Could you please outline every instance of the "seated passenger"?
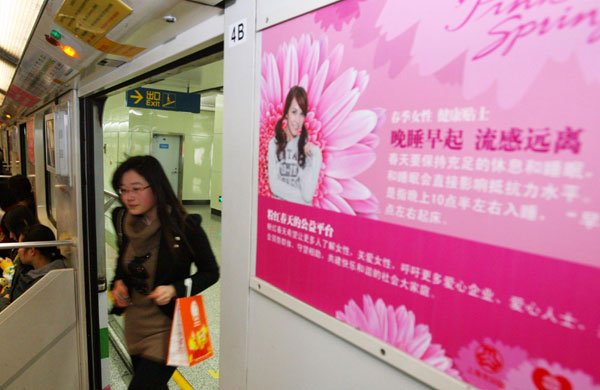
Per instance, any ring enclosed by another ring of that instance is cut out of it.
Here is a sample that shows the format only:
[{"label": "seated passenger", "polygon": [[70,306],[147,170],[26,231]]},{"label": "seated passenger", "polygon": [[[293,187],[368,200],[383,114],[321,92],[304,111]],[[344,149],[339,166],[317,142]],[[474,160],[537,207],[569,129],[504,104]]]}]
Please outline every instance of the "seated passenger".
[{"label": "seated passenger", "polygon": [[[0,297],[0,311],[4,309],[9,303],[11,288],[14,279],[16,275],[30,271],[33,267],[21,263],[18,255],[18,251],[15,249],[0,257],[0,266],[3,270],[0,282],[2,293]],[[9,210],[4,216],[1,222],[4,230],[6,230],[6,234],[12,241],[16,241],[27,227],[34,225],[39,223],[26,206],[18,205]],[[7,269],[8,271],[7,275],[4,274]]]},{"label": "seated passenger", "polygon": [[[18,254],[21,264],[31,267],[29,270],[22,268],[15,273],[10,291],[10,295],[8,298],[4,297],[1,299],[8,299],[8,303],[12,303],[34,284],[49,272],[53,270],[66,268],[65,259],[61,254],[58,248],[54,246],[55,247],[26,248],[18,248]],[[20,237],[19,242],[44,241],[55,241],[55,236],[51,229],[43,225],[38,224],[26,227]]]}]

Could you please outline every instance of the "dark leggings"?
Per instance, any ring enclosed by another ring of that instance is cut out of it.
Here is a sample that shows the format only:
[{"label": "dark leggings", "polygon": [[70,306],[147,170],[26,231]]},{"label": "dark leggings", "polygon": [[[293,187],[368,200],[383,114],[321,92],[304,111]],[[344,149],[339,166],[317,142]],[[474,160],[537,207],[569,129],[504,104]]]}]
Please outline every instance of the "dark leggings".
[{"label": "dark leggings", "polygon": [[176,367],[167,366],[163,363],[159,363],[139,356],[131,356],[134,369],[134,375],[128,389],[131,390],[168,390],[167,384],[176,368]]}]

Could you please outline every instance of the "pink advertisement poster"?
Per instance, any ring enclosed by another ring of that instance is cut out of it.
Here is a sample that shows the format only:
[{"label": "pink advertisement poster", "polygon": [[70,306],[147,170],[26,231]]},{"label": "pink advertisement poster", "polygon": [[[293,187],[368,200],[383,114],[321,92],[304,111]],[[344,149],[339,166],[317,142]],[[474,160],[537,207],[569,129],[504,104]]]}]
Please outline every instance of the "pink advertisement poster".
[{"label": "pink advertisement poster", "polygon": [[262,31],[257,276],[304,302],[482,390],[600,390],[600,157],[600,0],[507,1],[469,0],[401,2],[393,0],[346,0]]},{"label": "pink advertisement poster", "polygon": [[35,164],[34,139],[34,120],[32,119],[26,122],[26,128],[27,150],[27,158],[29,163],[34,164]]}]

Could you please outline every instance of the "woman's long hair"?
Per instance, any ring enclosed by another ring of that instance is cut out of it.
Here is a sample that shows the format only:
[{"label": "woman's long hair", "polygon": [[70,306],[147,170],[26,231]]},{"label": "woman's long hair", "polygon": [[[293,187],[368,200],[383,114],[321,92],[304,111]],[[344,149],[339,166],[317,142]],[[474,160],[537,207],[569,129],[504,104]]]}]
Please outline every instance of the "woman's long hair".
[{"label": "woman's long hair", "polygon": [[37,218],[30,210],[27,206],[21,205],[17,205],[9,210],[4,216],[2,220],[3,230],[5,226],[7,230],[4,234],[12,233],[17,240],[21,234],[22,234],[26,227],[39,223]]},{"label": "woman's long hair", "polygon": [[[276,124],[275,129],[275,138],[277,146],[276,154],[279,162],[281,159],[287,144],[287,138],[283,128],[283,121],[288,113],[293,99],[295,99],[305,117],[308,111],[308,101],[307,94],[304,88],[300,86],[295,86],[290,89],[286,98],[283,115]],[[299,136],[298,145],[298,164],[303,168],[304,168],[306,156],[305,157],[304,147],[306,144],[308,136],[308,132],[303,122],[301,133]]]},{"label": "woman's long hair", "polygon": [[21,204],[26,205],[34,215],[37,215],[37,210],[34,193],[32,191],[32,187],[31,183],[28,178],[23,175],[18,174],[13,176],[8,179],[8,184],[9,190],[14,196]]},{"label": "woman's long hair", "polygon": [[[118,167],[113,176],[112,183],[114,190],[118,193],[121,186],[122,178],[124,173],[131,170],[143,177],[148,183],[154,194],[158,216],[163,234],[171,251],[177,243],[174,237],[180,237],[185,242],[185,236],[183,231],[185,218],[187,214],[174,192],[162,167],[157,159],[151,156],[135,156],[129,158]],[[187,242],[185,244],[189,246]]]},{"label": "woman's long hair", "polygon": [[15,205],[18,201],[14,195],[12,191],[10,191],[9,187],[8,182],[4,180],[0,182],[0,208],[6,212],[10,207]]}]

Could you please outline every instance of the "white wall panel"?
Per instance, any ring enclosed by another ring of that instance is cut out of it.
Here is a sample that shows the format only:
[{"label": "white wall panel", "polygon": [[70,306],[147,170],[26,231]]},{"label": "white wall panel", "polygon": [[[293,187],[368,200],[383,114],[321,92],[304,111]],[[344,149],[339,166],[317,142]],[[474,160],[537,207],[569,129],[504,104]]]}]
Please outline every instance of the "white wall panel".
[{"label": "white wall panel", "polygon": [[222,189],[223,198],[222,211],[221,292],[221,326],[220,389],[246,390],[248,306],[252,240],[251,236],[252,224],[252,213],[255,212],[253,166],[254,155],[253,150],[254,136],[257,120],[258,102],[257,87],[255,83],[255,36],[251,32],[255,30],[255,3],[251,1],[237,1],[225,9],[225,26],[247,19],[248,34],[245,43],[229,48],[226,39],[224,57],[223,176]]},{"label": "white wall panel", "polygon": [[302,390],[306,389],[335,390],[341,389],[352,390],[376,389],[381,390],[396,390],[401,389],[420,390],[429,389],[396,369],[370,356],[361,350],[337,337],[326,330],[304,319],[260,294],[251,291],[250,300],[251,307],[249,337],[249,350],[251,358],[248,363],[248,389],[271,389]]},{"label": "white wall panel", "polygon": [[77,313],[75,299],[75,275],[72,269],[52,271],[33,286],[0,314],[0,328],[7,336],[3,342],[3,349],[9,352],[0,363],[0,388],[8,390],[35,389],[45,390],[54,389],[75,390],[87,387],[87,378],[80,377],[80,373],[87,373],[87,361],[81,362],[78,347]]}]

